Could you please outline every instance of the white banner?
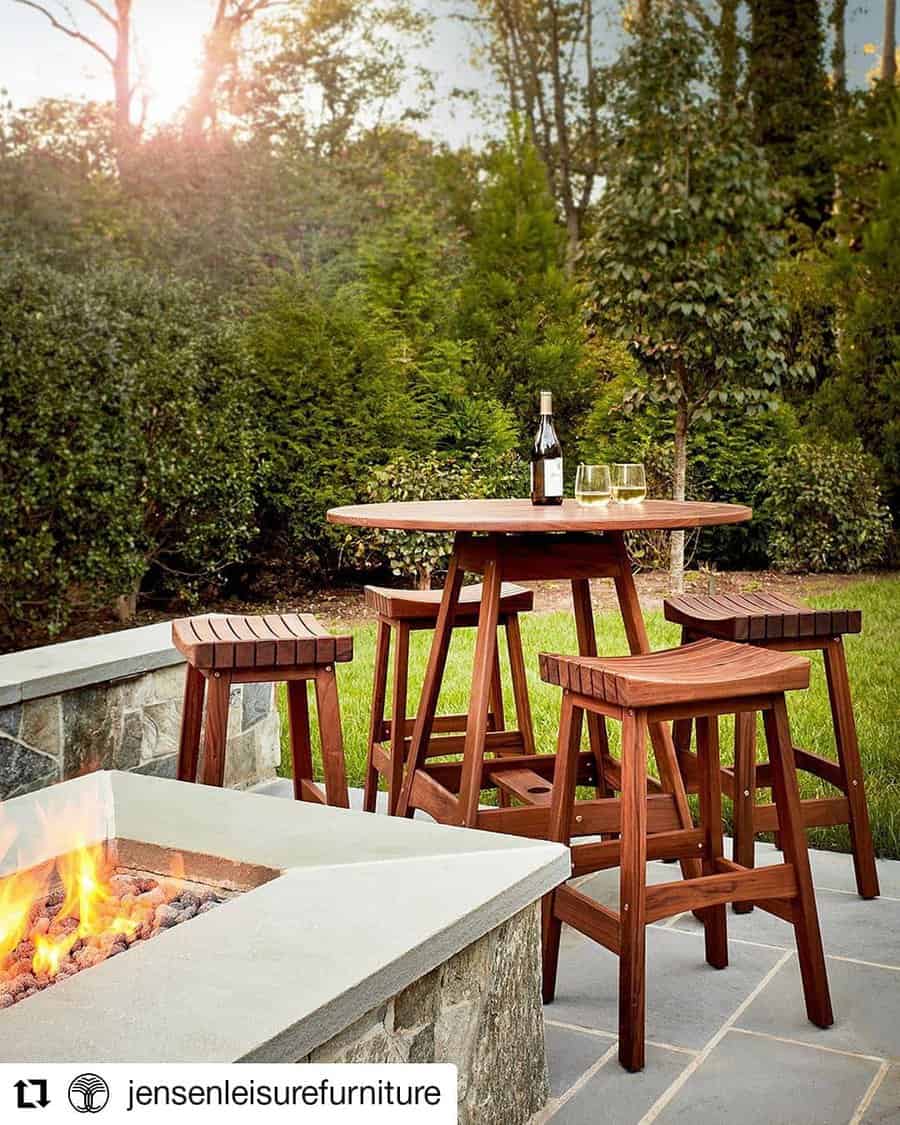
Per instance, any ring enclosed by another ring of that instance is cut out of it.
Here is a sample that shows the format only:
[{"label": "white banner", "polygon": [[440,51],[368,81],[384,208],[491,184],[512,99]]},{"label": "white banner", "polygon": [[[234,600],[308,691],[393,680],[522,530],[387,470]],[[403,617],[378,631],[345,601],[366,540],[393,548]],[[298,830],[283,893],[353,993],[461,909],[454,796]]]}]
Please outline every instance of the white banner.
[{"label": "white banner", "polygon": [[201,1125],[236,1122],[259,1123],[297,1120],[314,1125],[457,1125],[457,1067],[449,1064],[391,1065],[347,1064],[340,1065],[214,1064],[104,1064],[95,1066],[60,1064],[0,1064],[0,1121],[5,1125],[57,1125],[96,1118],[99,1123],[145,1122],[149,1125],[177,1122]]}]

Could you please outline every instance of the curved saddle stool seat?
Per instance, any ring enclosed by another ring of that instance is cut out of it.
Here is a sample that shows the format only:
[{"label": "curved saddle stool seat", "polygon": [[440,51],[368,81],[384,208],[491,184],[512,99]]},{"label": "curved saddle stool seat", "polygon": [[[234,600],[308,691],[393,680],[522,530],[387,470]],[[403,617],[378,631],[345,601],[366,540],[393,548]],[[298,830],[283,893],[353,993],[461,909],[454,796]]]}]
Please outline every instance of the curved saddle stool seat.
[{"label": "curved saddle stool seat", "polygon": [[[550,804],[550,838],[571,847],[574,877],[617,865],[620,869],[619,910],[608,909],[568,882],[544,897],[543,908],[543,990],[546,1003],[554,998],[562,924],[566,923],[619,955],[619,1059],[627,1070],[641,1070],[645,1056],[645,1019],[646,925],[688,911],[696,911],[704,924],[707,962],[720,970],[728,965],[726,903],[750,901],[794,925],[807,1014],[816,1026],[830,1027],[833,1016],[789,731],[784,692],[808,686],[810,661],[791,653],[771,652],[723,640],[707,639],[676,649],[645,655],[610,658],[540,654],[541,678],[564,689]],[[724,858],[717,715],[740,709],[741,704],[763,711],[772,769],[772,783],[784,841],[785,863],[757,871]],[[677,716],[696,719],[698,735],[699,826],[686,825],[677,808],[685,793],[676,770],[669,793],[648,790],[646,744],[649,726]],[[620,799],[579,800],[580,735],[585,711],[622,723]],[[647,858],[700,860],[700,873],[675,882],[646,886]],[[619,838],[596,840],[597,832],[616,832]],[[594,837],[589,843],[573,843],[573,837]]]},{"label": "curved saddle stool seat", "polygon": [[[848,824],[858,892],[865,899],[878,897],[879,885],[842,636],[862,632],[862,613],[853,609],[814,609],[778,594],[754,593],[750,594],[684,595],[668,599],[664,605],[666,619],[681,625],[685,644],[702,637],[715,637],[760,647],[770,652],[821,652],[824,660],[837,755],[837,761],[795,747],[796,766],[839,790],[840,796],[809,798],[802,802],[807,827]],[[756,762],[756,714],[751,708],[735,714],[735,769],[723,769],[722,782],[726,794],[734,800],[734,857],[745,866],[753,866],[755,834],[779,831],[775,805],[756,803],[758,789],[770,788],[770,764]],[[680,767],[689,790],[696,787],[696,756],[690,753],[691,719],[676,721],[673,734]],[[734,909],[745,913],[750,906],[740,905]]]}]

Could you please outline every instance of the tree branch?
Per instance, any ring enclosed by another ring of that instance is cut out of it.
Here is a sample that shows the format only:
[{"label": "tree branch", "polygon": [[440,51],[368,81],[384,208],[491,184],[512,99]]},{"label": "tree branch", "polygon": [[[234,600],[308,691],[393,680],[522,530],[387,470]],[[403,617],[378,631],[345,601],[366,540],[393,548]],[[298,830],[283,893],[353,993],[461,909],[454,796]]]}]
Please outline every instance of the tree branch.
[{"label": "tree branch", "polygon": [[115,29],[118,25],[115,17],[105,10],[98,0],[84,0],[84,2],[106,21],[109,25]]},{"label": "tree branch", "polygon": [[114,66],[114,61],[111,55],[95,40],[81,32],[76,28],[69,27],[59,21],[52,12],[42,5],[30,0],[12,0],[14,2],[33,9],[44,15],[55,29],[59,30],[68,36],[89,46],[104,58],[110,66]]}]

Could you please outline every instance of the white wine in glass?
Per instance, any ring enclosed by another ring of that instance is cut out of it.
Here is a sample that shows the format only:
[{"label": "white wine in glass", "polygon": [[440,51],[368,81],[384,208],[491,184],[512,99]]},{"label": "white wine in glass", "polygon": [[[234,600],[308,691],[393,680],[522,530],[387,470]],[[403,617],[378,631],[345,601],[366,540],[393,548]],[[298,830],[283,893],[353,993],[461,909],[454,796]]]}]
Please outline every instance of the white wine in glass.
[{"label": "white wine in glass", "polygon": [[591,507],[598,507],[607,505],[611,501],[612,491],[610,470],[608,465],[590,465],[580,464],[577,469],[575,487],[575,499],[580,506]]},{"label": "white wine in glass", "polygon": [[615,501],[621,503],[641,503],[646,497],[647,492],[645,471],[643,464],[615,464],[612,468],[612,488]]}]

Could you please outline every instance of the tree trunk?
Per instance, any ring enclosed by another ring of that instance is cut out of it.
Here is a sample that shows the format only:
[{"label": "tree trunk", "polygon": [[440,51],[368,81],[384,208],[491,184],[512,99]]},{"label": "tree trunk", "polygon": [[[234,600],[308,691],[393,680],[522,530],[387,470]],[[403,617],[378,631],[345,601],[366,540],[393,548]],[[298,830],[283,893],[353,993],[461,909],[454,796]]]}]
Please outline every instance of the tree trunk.
[{"label": "tree trunk", "polygon": [[881,69],[881,80],[891,85],[895,84],[897,71],[896,60],[896,0],[885,0],[884,27],[884,36]]},{"label": "tree trunk", "polygon": [[734,104],[737,95],[738,73],[738,27],[737,22],[738,0],[720,0],[720,19],[718,32],[720,63],[720,79],[719,86],[720,106],[723,113],[727,112]]},{"label": "tree trunk", "polygon": [[[673,499],[680,502],[685,499],[686,485],[688,422],[687,405],[682,401],[677,406],[675,421],[674,448]],[[674,594],[682,593],[684,589],[685,535],[684,530],[675,530],[671,537],[670,574],[670,592]]]},{"label": "tree trunk", "polygon": [[832,69],[833,87],[839,100],[845,100],[847,92],[846,69],[846,18],[847,0],[833,0],[832,15],[833,40],[832,57]]}]

